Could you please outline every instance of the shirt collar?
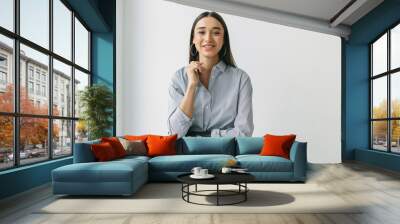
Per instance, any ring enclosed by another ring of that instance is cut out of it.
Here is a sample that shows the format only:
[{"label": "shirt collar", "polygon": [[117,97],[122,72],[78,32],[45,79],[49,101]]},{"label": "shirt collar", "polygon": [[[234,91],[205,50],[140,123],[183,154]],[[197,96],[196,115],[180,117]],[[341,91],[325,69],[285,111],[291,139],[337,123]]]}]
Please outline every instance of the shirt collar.
[{"label": "shirt collar", "polygon": [[222,61],[224,60],[220,60],[215,66],[215,69],[219,71],[224,72],[226,67],[226,64]]}]

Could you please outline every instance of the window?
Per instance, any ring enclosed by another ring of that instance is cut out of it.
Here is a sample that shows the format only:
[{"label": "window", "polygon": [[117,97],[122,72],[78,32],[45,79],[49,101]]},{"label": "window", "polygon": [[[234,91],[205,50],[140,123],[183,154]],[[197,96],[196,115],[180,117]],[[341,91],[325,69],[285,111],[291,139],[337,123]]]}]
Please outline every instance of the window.
[{"label": "window", "polygon": [[46,74],[44,73],[43,72],[41,76],[42,78],[42,82],[46,82]]},{"label": "window", "polygon": [[370,44],[371,62],[371,74],[370,76],[371,88],[371,149],[394,153],[400,153],[400,24],[387,31]]},{"label": "window", "polygon": [[14,0],[1,0],[0,3],[1,12],[0,15],[0,26],[11,31],[15,30],[13,28],[14,25],[13,22],[14,12],[13,8]]},{"label": "window", "polygon": [[34,76],[33,67],[31,66],[29,66],[29,71],[28,72],[30,81],[31,80],[35,79],[34,78]]},{"label": "window", "polygon": [[36,95],[40,95],[40,84],[36,84]]},{"label": "window", "polygon": [[0,84],[1,84],[5,85],[7,82],[7,74],[5,72],[1,71],[0,72]]},{"label": "window", "polygon": [[28,87],[29,91],[28,89],[29,94],[33,94],[34,92],[34,86],[33,82],[29,81],[28,83]]},{"label": "window", "polygon": [[44,96],[45,98],[46,94],[46,86],[42,85],[42,96]]},{"label": "window", "polygon": [[37,69],[36,72],[36,80],[39,81],[40,81],[40,70]]},{"label": "window", "polygon": [[89,33],[79,20],[75,17],[75,41],[76,39],[75,46],[75,60],[77,64],[86,69],[90,68],[89,67]]},{"label": "window", "polygon": [[0,67],[6,68],[7,66],[7,57],[4,55],[0,55]]},{"label": "window", "polygon": [[[91,74],[90,67],[90,32],[85,24],[78,17],[66,1],[58,0],[0,0],[0,56],[0,83],[5,83],[8,88],[0,86],[0,122],[2,131],[0,133],[0,170],[10,169],[29,164],[41,162],[65,156],[72,155],[74,142],[79,135],[79,140],[88,138],[85,124],[79,120],[79,113],[74,112],[79,96],[76,96],[82,86],[88,86]],[[15,89],[14,80],[15,75],[19,81],[19,86]],[[13,59],[19,57],[19,62]],[[20,22],[14,25],[14,21]],[[18,112],[13,108],[19,108]],[[14,129],[18,130],[14,135]],[[13,70],[18,66],[17,71]]]},{"label": "window", "polygon": [[7,81],[7,56],[1,53],[0,54],[0,90],[1,92],[5,92],[6,91]]},{"label": "window", "polygon": [[[5,36],[0,33],[0,92],[0,112],[9,112],[9,113],[14,111],[14,83],[12,82],[13,70],[13,66],[11,65],[12,59],[14,56],[14,44],[12,39]],[[11,129],[7,129],[8,135],[9,136],[12,134]],[[0,15],[0,22],[3,17],[2,17],[3,12]],[[0,140],[0,149],[2,148],[2,144]],[[0,9],[3,3],[1,0]],[[1,168],[1,159],[0,161],[0,170]],[[1,11],[3,11],[2,7]],[[0,138],[1,140],[1,135]],[[6,144],[9,145],[11,144]]]}]

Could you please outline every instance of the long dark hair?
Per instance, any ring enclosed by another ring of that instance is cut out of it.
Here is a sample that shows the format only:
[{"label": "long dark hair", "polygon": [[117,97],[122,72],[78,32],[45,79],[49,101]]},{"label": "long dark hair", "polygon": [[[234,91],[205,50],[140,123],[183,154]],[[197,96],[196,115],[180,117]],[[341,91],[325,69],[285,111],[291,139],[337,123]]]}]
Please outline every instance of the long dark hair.
[{"label": "long dark hair", "polygon": [[192,55],[191,51],[192,49],[192,43],[194,35],[194,31],[195,27],[199,20],[203,19],[202,18],[210,16],[216,19],[222,24],[224,31],[224,43],[219,53],[219,58],[225,62],[225,64],[235,67],[236,67],[236,65],[230,48],[229,35],[227,27],[223,19],[218,13],[214,12],[209,12],[207,11],[202,13],[197,17],[193,23],[191,30],[189,50],[189,63],[192,61],[198,61],[199,59],[199,55],[196,49],[196,55]]}]

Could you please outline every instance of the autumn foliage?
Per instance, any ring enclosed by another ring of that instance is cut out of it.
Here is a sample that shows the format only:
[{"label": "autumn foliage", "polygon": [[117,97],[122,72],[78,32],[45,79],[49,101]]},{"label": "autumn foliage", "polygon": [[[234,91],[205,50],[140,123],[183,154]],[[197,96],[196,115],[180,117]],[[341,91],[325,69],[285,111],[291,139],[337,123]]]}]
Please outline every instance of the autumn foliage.
[{"label": "autumn foliage", "polygon": [[[386,139],[387,133],[387,121],[375,121],[373,127],[373,132],[374,138],[385,139]],[[373,110],[373,118],[386,118],[388,117],[387,108],[387,102],[388,101],[384,100],[379,103],[379,105],[374,107]],[[400,137],[400,122],[398,121],[392,121],[392,127],[391,125],[392,131],[392,141],[397,141]],[[400,100],[396,99],[392,100],[391,108],[392,112],[391,117],[396,117],[396,118],[400,117]]]},{"label": "autumn foliage", "polygon": [[[20,148],[24,149],[26,145],[34,145],[41,144],[43,145],[47,143],[48,135],[48,119],[46,118],[20,117]],[[20,108],[21,114],[48,115],[48,108],[47,104],[36,105],[30,100],[25,88],[21,86],[20,91]],[[13,116],[0,116],[0,147],[5,148],[13,148]],[[0,93],[0,111],[5,112],[13,112],[14,102],[13,89],[13,85],[8,85],[5,93]],[[53,138],[58,138],[59,132],[59,127],[55,124],[53,127]],[[57,115],[59,110],[55,110]]]}]

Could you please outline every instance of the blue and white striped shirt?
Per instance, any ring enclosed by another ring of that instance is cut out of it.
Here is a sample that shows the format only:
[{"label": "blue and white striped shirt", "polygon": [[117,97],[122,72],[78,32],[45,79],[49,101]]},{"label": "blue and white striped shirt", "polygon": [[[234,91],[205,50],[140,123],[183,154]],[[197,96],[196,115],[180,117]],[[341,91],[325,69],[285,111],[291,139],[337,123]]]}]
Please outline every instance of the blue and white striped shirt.
[{"label": "blue and white striped shirt", "polygon": [[208,89],[203,86],[200,81],[195,94],[194,110],[192,118],[189,118],[179,107],[187,88],[188,80],[186,73],[186,67],[179,69],[172,78],[169,87],[169,95],[168,124],[169,134],[178,134],[178,137],[183,137],[189,132],[210,132],[212,136],[251,136],[254,130],[252,104],[252,86],[250,78],[243,70],[227,65],[222,60],[212,68]]}]

